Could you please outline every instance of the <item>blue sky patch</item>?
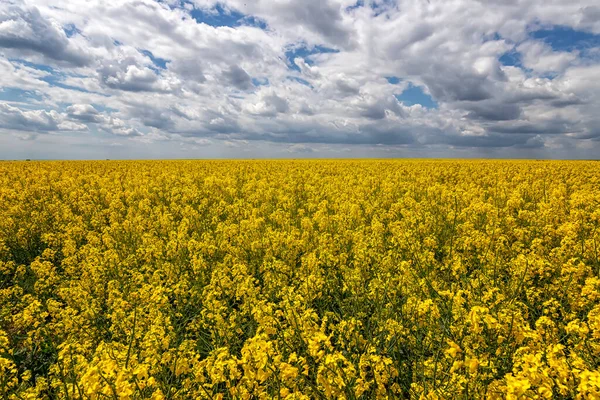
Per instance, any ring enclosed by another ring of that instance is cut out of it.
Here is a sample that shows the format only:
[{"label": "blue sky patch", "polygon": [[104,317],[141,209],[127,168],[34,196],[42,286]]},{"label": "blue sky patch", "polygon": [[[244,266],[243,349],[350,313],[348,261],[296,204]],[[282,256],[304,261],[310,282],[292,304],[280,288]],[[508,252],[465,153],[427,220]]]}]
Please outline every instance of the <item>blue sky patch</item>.
[{"label": "blue sky patch", "polygon": [[499,59],[500,63],[505,66],[513,66],[521,68],[522,66],[522,62],[520,53],[514,50],[504,53]]},{"label": "blue sky patch", "polygon": [[426,108],[431,109],[437,109],[438,105],[432,97],[424,92],[421,87],[415,86],[410,84],[408,88],[403,91],[402,94],[394,95],[398,100],[408,106],[419,104]]},{"label": "blue sky patch", "polygon": [[[42,71],[48,72],[50,74],[38,79],[47,83],[51,86],[88,93],[92,93],[91,92],[83,88],[65,84],[62,82],[67,75],[46,65],[33,63],[31,62],[19,59],[10,59],[11,62],[19,64]],[[68,76],[79,77],[86,77],[82,75],[70,74]],[[109,98],[111,96],[105,95]]]},{"label": "blue sky patch", "polygon": [[15,63],[20,64],[27,67],[51,73],[54,73],[55,71],[53,68],[47,65],[33,63],[25,60],[19,59],[8,59],[13,63]]},{"label": "blue sky patch", "polygon": [[492,41],[498,41],[502,40],[502,39],[501,35],[497,32],[492,33],[494,34],[488,34],[484,35],[483,40],[484,43]]},{"label": "blue sky patch", "polygon": [[[564,51],[568,52],[575,51],[581,51],[584,57],[587,50],[600,47],[600,35],[582,31],[575,30],[569,27],[557,25],[550,28],[539,29],[528,33],[531,39],[542,41],[552,48],[553,51]],[[507,66],[513,66],[523,68],[521,54],[513,48],[512,50],[503,54],[499,59],[501,64]],[[543,76],[552,79],[554,76]]]},{"label": "blue sky patch", "polygon": [[100,104],[94,103],[90,104],[99,112],[104,113],[111,113],[116,112],[119,110],[117,109],[105,106]]},{"label": "blue sky patch", "polygon": [[303,58],[307,64],[312,65],[314,64],[310,58],[310,56],[317,54],[326,53],[338,53],[339,50],[318,45],[310,48],[304,46],[288,50],[285,53],[289,68],[300,72],[300,68],[294,63],[294,58]]},{"label": "blue sky patch", "polygon": [[225,26],[229,27],[233,27],[237,25],[238,21],[244,18],[244,14],[238,12],[234,10],[226,10],[218,3],[215,8],[214,12],[207,12],[201,9],[194,8],[191,12],[191,16],[199,23],[203,23],[215,27]]},{"label": "blue sky patch", "polygon": [[308,87],[313,88],[313,86],[307,81],[301,78],[290,76],[287,77],[287,78],[293,81],[295,81],[299,83]]},{"label": "blue sky patch", "polygon": [[[376,17],[382,14],[391,8],[396,6],[395,0],[381,0],[378,2],[370,2],[370,6],[373,11],[373,15]],[[353,5],[346,7],[345,11],[350,12],[356,9],[367,6],[365,0],[357,0]]]},{"label": "blue sky patch", "polygon": [[106,95],[101,93],[93,92],[81,87],[66,84],[63,82],[66,76],[76,77],[82,77],[84,76],[73,74],[69,74],[69,75],[59,72],[48,67],[50,70],[50,75],[40,78],[41,81],[47,82],[50,86],[57,87],[69,90],[73,90],[86,93],[95,93],[106,97],[110,97],[110,95]]},{"label": "blue sky patch", "polygon": [[0,101],[17,102],[42,101],[42,96],[32,91],[25,90],[17,88],[9,87],[0,88]]},{"label": "blue sky patch", "polygon": [[[10,59],[11,62],[19,64],[35,69],[42,71],[48,72],[49,75],[39,78],[42,81],[46,82],[52,86],[58,87],[66,89],[89,93],[91,91],[78,87],[69,85],[62,83],[66,75],[56,70],[49,66],[41,64],[38,64],[23,60],[19,59]],[[72,74],[70,76],[78,76]]]},{"label": "blue sky patch", "polygon": [[269,85],[269,81],[268,78],[252,78],[252,82],[255,87],[262,86],[267,86]]},{"label": "blue sky patch", "polygon": [[[36,64],[31,62],[19,59],[10,59],[10,61],[14,63],[23,65],[27,67],[36,69],[40,71],[44,71],[49,73],[49,75],[39,78],[39,80],[43,81],[49,84],[49,85],[71,90],[76,90],[80,92],[91,93],[90,91],[79,87],[65,84],[62,82],[66,76],[65,74],[47,65],[40,64]],[[12,95],[17,95],[14,91]],[[76,76],[75,74],[70,76]],[[34,98],[30,96],[29,98]]]},{"label": "blue sky patch", "polygon": [[355,4],[347,7],[346,10],[346,12],[352,11],[353,10],[364,6],[364,0],[357,0]]},{"label": "blue sky patch", "polygon": [[395,85],[402,81],[401,79],[395,76],[390,76],[386,78],[388,82],[389,83]]},{"label": "blue sky patch", "polygon": [[158,68],[162,69],[166,69],[166,64],[170,61],[162,58],[156,57],[155,57],[151,51],[147,50],[141,50],[140,52],[150,58],[154,65]]},{"label": "blue sky patch", "polygon": [[531,32],[530,36],[535,39],[541,40],[548,44],[555,51],[563,51],[584,50],[595,47],[600,47],[600,35],[582,31],[575,30],[569,27],[556,25],[548,29],[542,29]]},{"label": "blue sky patch", "polygon": [[81,34],[81,31],[73,24],[68,24],[64,26],[63,25],[63,30],[68,38],[70,38],[76,34]]},{"label": "blue sky patch", "polygon": [[265,21],[264,21],[259,18],[252,16],[246,16],[240,21],[238,21],[238,25],[244,25],[257,27],[264,30],[267,29],[267,25]]},{"label": "blue sky patch", "polygon": [[79,87],[66,84],[63,83],[64,76],[58,75],[50,75],[39,79],[45,82],[46,82],[51,86],[57,87],[65,89],[78,91],[86,93],[93,93],[86,89]]},{"label": "blue sky patch", "polygon": [[235,27],[245,25],[258,27],[262,29],[266,29],[266,23],[258,18],[244,14],[236,10],[225,8],[220,4],[218,2],[212,11],[206,11],[201,9],[195,8],[190,12],[191,17],[197,22],[206,24],[215,27]]}]

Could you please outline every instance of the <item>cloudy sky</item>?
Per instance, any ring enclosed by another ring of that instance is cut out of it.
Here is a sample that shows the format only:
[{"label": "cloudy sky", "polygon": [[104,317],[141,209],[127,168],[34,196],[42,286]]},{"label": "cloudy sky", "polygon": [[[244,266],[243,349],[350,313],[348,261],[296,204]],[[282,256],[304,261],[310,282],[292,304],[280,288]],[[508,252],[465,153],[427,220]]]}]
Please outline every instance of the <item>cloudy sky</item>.
[{"label": "cloudy sky", "polygon": [[107,158],[428,157],[600,158],[600,3],[596,0],[207,0],[1,0],[0,5],[0,159],[38,158],[99,159]]}]

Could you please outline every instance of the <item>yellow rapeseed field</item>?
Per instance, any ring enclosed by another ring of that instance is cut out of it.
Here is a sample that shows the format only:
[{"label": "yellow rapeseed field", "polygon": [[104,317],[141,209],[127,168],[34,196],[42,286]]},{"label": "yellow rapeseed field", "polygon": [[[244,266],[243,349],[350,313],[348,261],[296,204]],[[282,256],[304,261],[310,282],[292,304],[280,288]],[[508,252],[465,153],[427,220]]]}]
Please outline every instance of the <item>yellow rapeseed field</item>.
[{"label": "yellow rapeseed field", "polygon": [[529,161],[326,161],[172,161],[0,162],[0,399],[330,399],[408,398],[413,399],[600,399],[600,163]]}]

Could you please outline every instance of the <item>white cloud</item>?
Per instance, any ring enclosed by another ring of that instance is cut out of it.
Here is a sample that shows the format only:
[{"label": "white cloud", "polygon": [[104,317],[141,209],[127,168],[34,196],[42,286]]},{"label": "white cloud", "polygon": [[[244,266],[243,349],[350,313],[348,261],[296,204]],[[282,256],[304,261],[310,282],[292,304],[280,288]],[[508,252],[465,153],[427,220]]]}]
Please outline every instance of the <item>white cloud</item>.
[{"label": "white cloud", "polygon": [[102,116],[100,128],[105,131],[112,134],[120,136],[142,136],[142,134],[136,129],[132,127],[127,123],[121,119],[112,117]]},{"label": "white cloud", "polygon": [[100,122],[100,114],[92,105],[88,104],[74,104],[66,108],[68,115],[73,119],[85,122]]},{"label": "white cloud", "polygon": [[[568,142],[573,152],[584,147],[572,144],[600,136],[596,114],[600,103],[599,60],[576,51],[557,51],[540,39],[532,39],[531,30],[562,25],[600,35],[600,22],[589,16],[600,10],[594,1],[512,1],[372,0],[362,7],[352,0],[292,0],[219,1],[220,6],[232,15],[251,15],[234,26],[211,26],[191,18],[192,3],[120,0],[22,1],[9,0],[0,4],[0,87],[26,90],[37,95],[30,105],[2,103],[0,129],[15,131],[42,132],[90,129],[90,136],[109,134],[146,142],[170,141],[251,151],[244,141],[269,144],[284,153],[307,146],[317,153],[355,146],[372,151],[406,148],[453,152],[457,148],[544,150],[547,143],[553,150]],[[440,104],[438,109],[404,105],[395,99],[411,84]],[[216,0],[194,0],[195,7],[217,19]],[[498,59],[511,51],[522,65],[505,66]],[[385,77],[398,77],[400,83],[390,84]],[[254,25],[253,20],[266,24],[266,30]]]},{"label": "white cloud", "polygon": [[0,102],[0,129],[11,130],[34,132],[67,131],[72,131],[87,130],[87,125],[76,123],[68,120],[61,114],[54,110],[49,111],[41,110],[23,110],[5,103]]},{"label": "white cloud", "polygon": [[88,64],[91,60],[84,50],[75,45],[75,41],[69,41],[59,22],[43,17],[37,7],[31,7],[19,2],[8,1],[6,5],[0,8],[0,48],[10,49],[14,55],[37,54],[54,61],[80,66]]},{"label": "white cloud", "polygon": [[534,70],[536,73],[559,72],[557,73],[563,72],[570,66],[576,63],[578,56],[576,53],[570,52],[557,52],[552,50],[550,46],[538,41],[526,41],[518,46],[517,49],[522,55],[523,61],[523,65],[527,68]]}]

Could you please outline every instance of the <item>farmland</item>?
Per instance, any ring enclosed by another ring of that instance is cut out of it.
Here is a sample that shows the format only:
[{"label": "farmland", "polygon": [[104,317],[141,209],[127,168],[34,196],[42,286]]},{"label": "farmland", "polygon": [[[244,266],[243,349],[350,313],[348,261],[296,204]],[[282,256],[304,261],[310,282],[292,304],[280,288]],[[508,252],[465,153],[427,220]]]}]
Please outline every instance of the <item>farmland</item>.
[{"label": "farmland", "polygon": [[600,164],[593,162],[542,161],[385,160],[298,160],[294,161],[149,161],[1,162],[0,167],[0,398],[174,399],[453,398],[600,398]]}]

